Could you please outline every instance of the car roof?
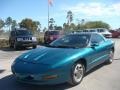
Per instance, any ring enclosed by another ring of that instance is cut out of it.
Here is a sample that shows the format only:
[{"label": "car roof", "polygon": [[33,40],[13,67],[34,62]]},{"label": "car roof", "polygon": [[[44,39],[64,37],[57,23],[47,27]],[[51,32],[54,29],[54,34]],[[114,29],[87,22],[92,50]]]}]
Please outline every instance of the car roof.
[{"label": "car roof", "polygon": [[82,32],[78,33],[73,33],[69,35],[90,35],[91,36],[96,34],[102,37],[103,37],[104,41],[105,40],[107,39],[101,34],[96,32]]},{"label": "car roof", "polygon": [[79,32],[81,33],[77,32],[79,33],[72,33],[72,35],[79,35],[83,34],[90,35],[96,34],[101,35],[99,33],[95,32]]}]

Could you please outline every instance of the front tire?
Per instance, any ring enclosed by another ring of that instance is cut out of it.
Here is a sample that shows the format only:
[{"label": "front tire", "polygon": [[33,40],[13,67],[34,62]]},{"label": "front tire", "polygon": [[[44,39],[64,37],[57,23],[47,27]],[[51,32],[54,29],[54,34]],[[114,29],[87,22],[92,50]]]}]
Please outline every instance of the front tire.
[{"label": "front tire", "polygon": [[111,49],[109,56],[109,61],[108,59],[107,63],[110,64],[113,62],[114,58],[114,53]]},{"label": "front tire", "polygon": [[71,81],[69,83],[74,86],[75,85],[79,85],[77,84],[81,83],[82,80],[84,76],[84,73],[85,69],[83,64],[78,62],[79,63],[76,63],[74,64],[72,69],[71,72]]},{"label": "front tire", "polygon": [[37,45],[33,45],[33,49],[37,48]]},{"label": "front tire", "polygon": [[16,50],[18,50],[18,45],[17,47],[16,43],[14,43],[13,48]]},{"label": "front tire", "polygon": [[13,43],[9,43],[9,47],[12,48],[14,48],[12,44]]}]

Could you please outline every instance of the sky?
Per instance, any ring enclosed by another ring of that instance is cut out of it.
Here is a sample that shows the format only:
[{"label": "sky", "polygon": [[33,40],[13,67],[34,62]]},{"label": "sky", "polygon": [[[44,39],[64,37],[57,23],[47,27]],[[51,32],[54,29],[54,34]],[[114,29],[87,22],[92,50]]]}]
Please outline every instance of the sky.
[{"label": "sky", "polygon": [[[73,22],[77,24],[77,23],[83,19],[86,21],[84,22],[91,21],[98,21],[100,20],[107,23],[111,26],[112,29],[120,28],[120,0],[53,0],[53,5],[49,7],[50,14],[50,18],[54,18],[55,22],[55,25],[63,25],[63,23],[67,22],[66,15],[67,17],[67,13],[70,9],[73,13]],[[42,28],[47,27],[48,15],[48,0],[0,0],[0,18],[5,20],[6,18],[10,16],[11,17],[19,22],[23,19],[27,18],[31,18],[32,19],[40,22],[42,26]]]}]

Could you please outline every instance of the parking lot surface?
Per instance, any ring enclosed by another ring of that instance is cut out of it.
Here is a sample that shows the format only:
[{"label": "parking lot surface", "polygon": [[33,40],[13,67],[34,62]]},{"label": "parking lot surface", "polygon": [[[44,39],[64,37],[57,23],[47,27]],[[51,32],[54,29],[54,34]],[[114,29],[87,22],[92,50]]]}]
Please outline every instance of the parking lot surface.
[{"label": "parking lot surface", "polygon": [[49,86],[31,85],[25,84],[21,84],[17,82],[16,81],[11,72],[11,71],[10,67],[15,58],[22,54],[23,53],[27,52],[27,51],[31,50],[31,49],[15,51],[11,49],[7,48],[4,48],[0,49],[0,90],[120,90],[120,39],[113,39],[115,42],[115,51],[114,62],[112,64],[108,65],[102,64],[96,67],[86,74],[86,75],[81,83],[81,84],[78,85],[73,87],[66,83],[62,84]]}]

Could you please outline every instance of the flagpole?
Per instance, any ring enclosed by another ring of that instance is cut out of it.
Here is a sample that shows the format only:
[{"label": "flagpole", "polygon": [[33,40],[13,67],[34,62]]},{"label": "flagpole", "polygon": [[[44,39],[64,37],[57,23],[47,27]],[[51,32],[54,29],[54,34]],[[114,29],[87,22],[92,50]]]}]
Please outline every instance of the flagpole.
[{"label": "flagpole", "polygon": [[48,2],[48,32],[49,30],[49,0]]}]

